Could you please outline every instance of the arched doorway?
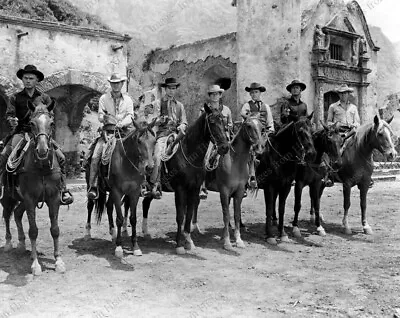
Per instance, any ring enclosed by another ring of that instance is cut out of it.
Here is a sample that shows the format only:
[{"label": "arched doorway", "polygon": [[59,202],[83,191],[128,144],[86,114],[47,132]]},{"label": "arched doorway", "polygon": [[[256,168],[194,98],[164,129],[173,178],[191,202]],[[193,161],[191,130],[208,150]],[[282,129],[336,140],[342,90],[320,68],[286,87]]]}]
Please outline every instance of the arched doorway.
[{"label": "arched doorway", "polygon": [[6,115],[5,117],[7,107],[8,99],[4,94],[0,92],[0,138],[1,140],[5,138],[9,132],[9,128],[7,124],[6,117]]}]

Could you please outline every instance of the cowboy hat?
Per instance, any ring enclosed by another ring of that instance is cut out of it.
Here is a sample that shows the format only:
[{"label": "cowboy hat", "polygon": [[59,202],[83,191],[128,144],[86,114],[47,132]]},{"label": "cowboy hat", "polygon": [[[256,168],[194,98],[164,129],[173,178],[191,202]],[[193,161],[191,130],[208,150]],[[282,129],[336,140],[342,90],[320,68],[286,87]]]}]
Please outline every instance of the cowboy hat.
[{"label": "cowboy hat", "polygon": [[108,76],[108,81],[111,83],[117,83],[122,82],[127,80],[126,76],[123,76],[117,73],[113,73],[109,78]]},{"label": "cowboy hat", "polygon": [[173,78],[166,78],[164,83],[161,83],[160,86],[163,87],[170,87],[175,86],[176,88],[180,86],[180,83],[177,82],[177,79]]},{"label": "cowboy hat", "polygon": [[259,90],[261,92],[265,92],[266,90],[266,88],[259,83],[254,82],[250,84],[250,87],[245,87],[245,91],[249,92],[253,90]]},{"label": "cowboy hat", "polygon": [[209,87],[207,91],[208,94],[217,92],[221,93],[224,92],[224,88],[223,90],[219,85],[213,85],[209,86]]},{"label": "cowboy hat", "polygon": [[303,92],[306,88],[306,84],[303,83],[298,80],[293,80],[290,84],[286,86],[286,90],[290,92],[291,92],[291,88],[294,86],[299,86]]},{"label": "cowboy hat", "polygon": [[347,84],[344,84],[340,86],[336,91],[338,93],[351,92],[355,91],[353,89],[347,86]]},{"label": "cowboy hat", "polygon": [[26,74],[33,74],[37,76],[39,82],[43,80],[44,78],[44,74],[38,70],[37,70],[36,66],[32,65],[26,65],[23,69],[19,69],[16,74],[19,79],[22,79],[23,75]]}]

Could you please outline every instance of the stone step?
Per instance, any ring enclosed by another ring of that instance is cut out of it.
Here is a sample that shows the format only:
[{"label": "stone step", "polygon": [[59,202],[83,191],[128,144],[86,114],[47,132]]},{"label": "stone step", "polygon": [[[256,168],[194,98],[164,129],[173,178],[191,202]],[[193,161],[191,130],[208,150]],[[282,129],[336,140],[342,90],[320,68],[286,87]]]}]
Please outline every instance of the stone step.
[{"label": "stone step", "polygon": [[400,169],[375,169],[374,168],[373,175],[377,175],[381,176],[386,175],[399,175],[400,173]]},{"label": "stone step", "polygon": [[376,182],[379,181],[377,182],[386,181],[395,181],[397,180],[397,176],[395,175],[388,175],[376,176],[372,175],[372,180]]}]

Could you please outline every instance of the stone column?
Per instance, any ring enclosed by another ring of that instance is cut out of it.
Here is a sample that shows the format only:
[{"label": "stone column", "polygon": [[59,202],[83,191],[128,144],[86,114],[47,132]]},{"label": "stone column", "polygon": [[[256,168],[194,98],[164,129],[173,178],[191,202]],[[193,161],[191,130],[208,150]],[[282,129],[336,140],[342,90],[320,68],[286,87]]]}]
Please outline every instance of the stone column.
[{"label": "stone column", "polygon": [[262,98],[268,103],[273,104],[277,99],[285,94],[285,86],[294,79],[300,79],[299,75],[301,18],[301,9],[300,0],[287,0],[283,1],[269,0],[238,0],[237,5],[238,24],[237,29],[238,64],[237,69],[237,87],[239,108],[249,97],[244,88],[252,82],[261,82],[267,89]]}]

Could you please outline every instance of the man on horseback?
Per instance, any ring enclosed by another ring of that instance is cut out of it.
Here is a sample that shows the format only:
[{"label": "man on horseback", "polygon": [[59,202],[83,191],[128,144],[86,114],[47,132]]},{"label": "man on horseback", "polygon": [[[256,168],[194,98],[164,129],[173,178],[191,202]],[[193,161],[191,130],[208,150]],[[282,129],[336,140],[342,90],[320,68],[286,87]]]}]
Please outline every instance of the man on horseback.
[{"label": "man on horseback", "polygon": [[133,127],[132,119],[134,118],[133,101],[128,95],[121,92],[123,85],[127,78],[118,74],[112,74],[108,79],[112,91],[102,95],[99,100],[98,120],[103,124],[101,137],[96,140],[93,152],[91,159],[90,170],[88,198],[95,200],[98,196],[98,173],[100,161],[106,144],[110,134],[114,135],[115,129],[119,129],[123,134],[134,128]]},{"label": "man on horseback", "polygon": [[[152,188],[151,193],[154,199],[161,199],[162,194],[160,181],[161,155],[164,149],[167,156],[171,155],[174,147],[184,137],[187,126],[186,112],[182,103],[175,99],[177,89],[180,85],[175,78],[166,78],[164,83],[161,83],[161,87],[165,88],[165,94],[161,99],[154,102],[153,107],[153,116],[158,118],[158,129],[156,135],[157,141],[154,152],[154,167],[149,180]],[[170,135],[177,132],[178,132],[173,141],[167,146],[167,142]]]},{"label": "man on horseback", "polygon": [[[231,134],[233,127],[232,114],[230,108],[222,104],[222,93],[225,91],[218,85],[211,85],[207,91],[209,101],[206,103],[210,109],[217,109],[222,113],[225,130],[228,140],[232,139],[231,138]],[[208,149],[207,153],[211,152],[209,160],[210,163],[215,161],[217,154],[216,145],[210,143]],[[200,194],[200,199],[207,199],[208,192],[204,181],[201,187]],[[203,105],[200,110],[200,116],[205,111]]]},{"label": "man on horseback", "polygon": [[307,116],[308,112],[306,103],[301,100],[301,92],[306,89],[306,85],[298,80],[293,80],[290,84],[286,86],[286,90],[291,93],[291,97],[287,99],[281,106],[281,123],[286,124],[292,121],[297,121],[299,117]]},{"label": "man on horseback", "polygon": [[[30,120],[31,112],[28,107],[28,101],[32,102],[35,106],[41,103],[48,106],[52,101],[49,95],[39,92],[36,88],[37,83],[44,79],[44,74],[38,70],[34,65],[26,65],[23,69],[19,69],[16,74],[18,78],[22,80],[24,86],[23,90],[11,96],[8,103],[6,113],[6,118],[12,130],[10,138],[4,148],[0,155],[0,183],[2,182],[2,176],[5,171],[8,158],[12,151],[17,145],[22,140],[25,138],[25,133],[31,133]],[[59,164],[61,172],[61,204],[68,205],[73,202],[73,195],[67,190],[65,180],[65,157],[61,150],[59,145],[52,139],[51,141],[55,150],[55,154]],[[1,192],[1,198],[3,194],[3,185],[0,184]]]},{"label": "man on horseback", "polygon": [[[274,132],[274,125],[272,113],[270,107],[268,105],[261,101],[261,93],[265,92],[266,88],[259,83],[254,82],[250,84],[250,86],[245,88],[245,91],[249,93],[251,98],[248,102],[244,104],[241,110],[241,115],[245,121],[245,119],[250,116],[259,116],[261,122],[263,126],[263,136],[271,132]],[[249,187],[254,190],[257,186],[257,183],[255,175],[255,154],[253,150],[250,159],[249,166],[249,175],[250,173]]]}]

